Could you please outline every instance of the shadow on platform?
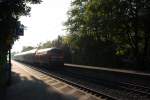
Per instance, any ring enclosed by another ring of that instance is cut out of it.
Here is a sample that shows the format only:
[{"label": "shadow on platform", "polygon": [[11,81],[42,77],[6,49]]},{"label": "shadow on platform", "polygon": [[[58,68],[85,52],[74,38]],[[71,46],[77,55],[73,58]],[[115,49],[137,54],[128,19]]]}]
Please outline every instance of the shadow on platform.
[{"label": "shadow on platform", "polygon": [[37,79],[34,77],[30,76],[30,78],[26,77],[27,76],[22,76],[18,73],[14,72],[12,72],[12,84],[8,87],[6,91],[7,91],[6,93],[5,100],[77,100],[79,99],[75,97],[70,95],[65,95],[60,93],[56,91],[53,87],[49,86],[42,81]]}]

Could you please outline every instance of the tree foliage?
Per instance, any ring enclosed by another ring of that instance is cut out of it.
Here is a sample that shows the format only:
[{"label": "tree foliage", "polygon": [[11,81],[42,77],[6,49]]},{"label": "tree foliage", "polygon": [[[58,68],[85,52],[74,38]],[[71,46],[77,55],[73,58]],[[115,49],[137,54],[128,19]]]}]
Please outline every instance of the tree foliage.
[{"label": "tree foliage", "polygon": [[101,57],[102,56],[99,52],[104,52],[108,51],[112,53],[111,55],[107,56],[107,53],[105,58],[109,58],[113,56],[124,58],[126,58],[132,62],[136,64],[140,64],[142,65],[149,62],[149,30],[148,26],[150,23],[150,18],[149,20],[150,14],[150,1],[148,0],[94,0],[74,0],[72,3],[72,7],[68,12],[68,19],[65,24],[66,27],[70,34],[70,36],[72,36],[70,40],[75,39],[70,43],[72,47],[76,47],[71,44],[75,44],[79,49],[79,51],[84,51],[82,54],[86,53],[84,54],[88,55],[91,59],[90,55],[96,55],[92,57],[99,58],[99,62]]},{"label": "tree foliage", "polygon": [[21,52],[29,51],[30,50],[34,49],[34,47],[30,46],[24,46]]},{"label": "tree foliage", "polygon": [[37,48],[39,49],[50,48],[52,45],[51,41],[48,41],[44,43],[39,43]]}]

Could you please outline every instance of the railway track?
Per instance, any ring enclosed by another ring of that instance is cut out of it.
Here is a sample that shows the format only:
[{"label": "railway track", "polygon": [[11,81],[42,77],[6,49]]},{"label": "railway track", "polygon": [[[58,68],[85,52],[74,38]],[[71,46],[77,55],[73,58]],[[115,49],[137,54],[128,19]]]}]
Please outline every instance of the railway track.
[{"label": "railway track", "polygon": [[[122,82],[108,81],[101,79],[95,79],[92,77],[86,77],[83,74],[74,72],[66,72],[61,71],[63,73],[59,73],[60,71],[57,73],[58,72],[51,72],[45,69],[38,68],[30,65],[30,69],[31,68],[38,71],[55,78],[78,88],[94,95],[98,97],[101,96],[108,99],[109,100],[149,100],[150,98],[150,88],[148,87],[142,86],[135,83],[136,84],[126,82]],[[76,79],[72,79],[70,78],[71,77],[75,77],[74,78]],[[67,75],[71,76],[69,77],[67,77],[65,76],[69,76]],[[70,73],[68,74],[66,73]]]},{"label": "railway track", "polygon": [[[127,96],[128,96],[128,99],[126,100],[132,100],[133,96],[135,99],[136,100],[138,100],[138,98],[143,98],[140,100],[149,100],[150,98],[150,88],[148,87],[135,84],[133,84],[126,82],[120,82],[110,81],[102,79],[91,77],[84,76],[84,74],[77,73],[73,73],[69,72],[69,75],[72,77],[76,77],[76,79],[81,79],[82,81],[86,80],[88,84],[89,82],[90,84],[90,82],[95,84],[96,86],[96,84],[106,86],[104,87],[109,87],[110,89],[110,91],[116,90],[116,89],[121,91],[123,95],[119,94],[122,96],[118,97],[120,96],[117,96],[117,99],[123,98],[121,100]],[[100,89],[101,88],[103,87],[99,87],[99,91]],[[123,96],[124,95],[127,94],[126,96]],[[112,93],[108,94],[111,95],[111,94]],[[118,92],[117,90],[116,93]],[[80,77],[77,77],[78,76]],[[112,89],[114,90],[111,90]]]},{"label": "railway track", "polygon": [[[134,83],[126,82],[119,82],[115,81],[115,78],[114,80],[110,80],[102,79],[98,77],[84,76],[84,74],[78,73],[72,72],[74,73],[70,72],[69,72],[68,71],[69,75],[74,75],[71,77],[75,76],[79,79],[81,78],[82,80],[82,78],[89,82],[96,83],[94,84],[99,84],[100,86],[100,84],[105,86],[108,87],[115,89],[116,89],[120,90],[125,91],[126,94],[130,93],[130,96],[131,98],[135,96],[136,94],[137,98],[140,97],[138,98],[144,97],[144,100],[145,100],[145,97],[149,98],[146,100],[149,100],[150,98],[150,87],[140,85],[136,83],[132,84]],[[79,77],[78,78],[77,76],[81,76]],[[71,73],[72,73],[73,74],[69,74]]]},{"label": "railway track", "polygon": [[150,88],[148,87],[143,86],[135,84],[129,83],[125,83],[121,82],[118,84],[122,84],[122,86],[121,87],[131,91],[136,92],[142,95],[146,95],[150,97]]}]

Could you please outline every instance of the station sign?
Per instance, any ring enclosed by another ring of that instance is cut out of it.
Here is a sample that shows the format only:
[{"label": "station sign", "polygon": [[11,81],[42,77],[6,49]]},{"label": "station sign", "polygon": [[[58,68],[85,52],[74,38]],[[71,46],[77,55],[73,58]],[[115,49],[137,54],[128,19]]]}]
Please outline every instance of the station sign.
[{"label": "station sign", "polygon": [[19,20],[16,24],[16,28],[14,33],[12,33],[16,36],[23,36],[24,34],[24,25],[20,23],[20,22]]}]

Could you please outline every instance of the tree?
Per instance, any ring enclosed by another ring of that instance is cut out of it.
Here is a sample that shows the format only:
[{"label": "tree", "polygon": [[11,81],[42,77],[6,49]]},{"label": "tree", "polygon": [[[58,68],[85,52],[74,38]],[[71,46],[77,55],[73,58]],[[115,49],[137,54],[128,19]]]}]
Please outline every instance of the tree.
[{"label": "tree", "polygon": [[24,46],[21,52],[29,51],[30,50],[34,49],[34,47],[30,46]]},{"label": "tree", "polygon": [[[148,0],[143,0],[145,1],[139,0],[140,1],[134,0],[81,0],[74,0],[71,5],[72,7],[68,12],[68,19],[65,24],[66,27],[70,34],[75,34],[78,36],[78,40],[82,39],[81,40],[85,39],[85,37],[88,37],[83,46],[81,42],[80,40],[80,43],[81,47],[79,48],[85,48],[85,44],[86,45],[90,48],[89,42],[90,43],[91,42],[93,48],[93,46],[98,47],[94,49],[97,49],[104,45],[102,44],[111,44],[108,46],[106,45],[106,47],[110,46],[112,51],[116,52],[116,56],[127,57],[138,65],[140,64],[143,65],[143,64],[149,62],[147,61],[141,60],[141,58],[143,59],[148,58],[149,44],[149,31],[147,27],[149,24],[149,15],[150,1]],[[141,9],[147,9],[146,13],[141,16],[138,15],[142,12]],[[144,20],[147,19],[146,21]]]},{"label": "tree", "polygon": [[52,42],[52,46],[55,47],[61,48],[63,44],[63,37],[62,36],[58,36],[57,39],[53,40]]},{"label": "tree", "polygon": [[53,46],[52,45],[51,41],[48,41],[44,43],[39,43],[38,48],[39,49],[49,48]]},{"label": "tree", "polygon": [[20,16],[24,16],[29,15],[29,13],[31,9],[29,5],[28,4],[28,3],[33,4],[37,4],[41,2],[41,0],[1,0],[0,3],[0,28],[1,26],[0,31],[0,91],[2,86],[3,88],[5,84],[4,71],[4,67],[7,62],[7,54],[9,49],[11,49],[11,47],[16,39],[18,39],[18,37],[17,33],[19,32],[20,28],[20,26],[22,26],[18,20],[19,20]]}]

